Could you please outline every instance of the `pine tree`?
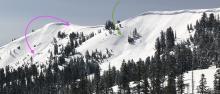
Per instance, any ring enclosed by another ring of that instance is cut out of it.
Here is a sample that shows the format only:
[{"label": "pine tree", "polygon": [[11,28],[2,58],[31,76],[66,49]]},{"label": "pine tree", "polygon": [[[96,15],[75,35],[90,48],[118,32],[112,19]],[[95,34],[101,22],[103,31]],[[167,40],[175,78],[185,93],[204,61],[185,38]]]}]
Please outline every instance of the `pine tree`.
[{"label": "pine tree", "polygon": [[54,81],[53,80],[53,74],[51,69],[51,65],[49,65],[48,69],[46,71],[45,82],[46,80],[46,85],[48,88],[47,87],[48,92],[53,92],[52,87],[54,85],[52,85]]},{"label": "pine tree", "polygon": [[173,31],[174,30],[170,27],[169,27],[166,32],[166,46],[168,51],[169,49],[169,51],[174,47],[175,43],[175,39]]},{"label": "pine tree", "polygon": [[213,13],[212,12],[209,16],[207,24],[207,26],[210,31],[213,30],[213,26],[215,25],[216,21],[215,17]]},{"label": "pine tree", "polygon": [[149,77],[151,85],[151,94],[156,94],[156,83],[155,85],[156,72],[155,73],[156,69],[156,63],[155,58],[151,57],[150,63],[149,66]]},{"label": "pine tree", "polygon": [[218,34],[217,32],[216,45],[216,49],[217,47],[216,51],[218,55],[216,56],[217,60],[216,65],[218,67],[220,67],[220,58],[219,53],[220,55],[220,48],[219,50],[220,46],[220,31]]},{"label": "pine tree", "polygon": [[161,55],[161,43],[159,38],[157,38],[156,41],[155,45],[156,53],[154,54],[158,55]]},{"label": "pine tree", "polygon": [[89,82],[86,76],[82,77],[81,78],[79,84],[79,89],[80,93],[78,94],[90,94],[88,88],[89,88],[88,85]]},{"label": "pine tree", "polygon": [[183,76],[182,74],[178,76],[177,81],[177,90],[178,90],[180,94],[183,94],[184,92],[185,87],[184,80],[184,74]]},{"label": "pine tree", "polygon": [[190,30],[194,30],[193,25],[191,23],[189,28]]},{"label": "pine tree", "polygon": [[220,92],[220,70],[217,70],[214,76],[215,77],[214,84],[214,90],[215,94],[219,94]]},{"label": "pine tree", "polygon": [[105,29],[110,30],[115,30],[115,26],[113,22],[109,20],[108,20],[105,25]]},{"label": "pine tree", "polygon": [[173,49],[175,45],[175,37],[173,31],[174,30],[170,27],[169,27],[166,32],[166,48],[165,57],[164,55],[165,59],[164,61],[166,62],[165,66],[166,64],[165,68],[166,67],[165,69],[167,69],[168,80],[168,84],[166,88],[166,92],[169,94],[176,94],[176,84],[175,79],[177,71],[176,66],[176,60],[174,56],[175,55],[170,52],[174,50]]},{"label": "pine tree", "polygon": [[11,77],[10,69],[9,66],[6,66],[5,71],[6,69],[6,77],[5,78],[6,82],[6,86],[8,86],[12,78]]},{"label": "pine tree", "polygon": [[125,62],[124,60],[121,67],[121,79],[122,83],[121,81],[122,87],[124,91],[123,93],[126,94],[130,94],[130,89],[129,84],[130,80],[129,79],[129,74],[128,76],[129,72],[129,69],[126,63]]},{"label": "pine tree", "polygon": [[77,40],[75,40],[75,44],[74,42],[75,46],[75,48],[79,46],[79,44]]},{"label": "pine tree", "polygon": [[0,69],[0,91],[4,90],[3,89],[3,85],[5,81],[5,76],[4,69]]},{"label": "pine tree", "polygon": [[141,60],[141,57],[137,63],[137,69],[136,67],[137,73],[136,71],[137,77],[137,81],[134,83],[137,83],[137,87],[136,85],[137,89],[137,93],[140,94],[141,92],[141,81],[143,77],[143,73],[144,61]]},{"label": "pine tree", "polygon": [[54,55],[57,55],[58,53],[58,45],[56,44],[54,44]]},{"label": "pine tree", "polygon": [[176,94],[176,83],[175,79],[177,71],[176,67],[177,69],[177,67],[175,58],[171,55],[167,54],[167,58],[166,61],[168,64],[168,78],[167,93],[170,94]]},{"label": "pine tree", "polygon": [[115,78],[113,73],[114,73],[110,64],[109,62],[109,68],[107,72],[106,70],[106,76],[105,74],[106,82],[106,92],[110,93],[113,92],[112,88],[111,87],[113,86],[115,82],[114,81]]},{"label": "pine tree", "polygon": [[176,85],[175,78],[174,74],[170,74],[168,77],[168,83],[167,90],[167,94],[176,94]]},{"label": "pine tree", "polygon": [[91,56],[90,55],[89,51],[87,50],[85,54],[85,57],[87,60],[90,59]]},{"label": "pine tree", "polygon": [[146,94],[150,94],[150,86],[148,81],[149,77],[149,72],[150,74],[149,70],[150,72],[149,67],[150,61],[150,57],[146,58],[144,66],[143,70],[144,68],[143,73],[144,71],[143,76],[143,87],[142,85],[143,89],[143,93]]},{"label": "pine tree", "polygon": [[100,85],[99,87],[100,83],[100,78],[101,80],[100,73],[100,69],[99,65],[96,65],[95,76],[94,75],[95,86],[95,90],[96,94],[100,94]]},{"label": "pine tree", "polygon": [[155,48],[156,48],[155,57],[154,56],[155,60],[155,72],[154,70],[155,74],[155,76],[154,80],[155,78],[154,82],[155,86],[156,94],[161,94],[162,93],[162,89],[161,85],[163,82],[164,77],[162,69],[162,63],[160,57],[162,53],[161,52],[161,47],[160,43],[161,45],[160,40],[159,38],[156,39]]},{"label": "pine tree", "polygon": [[207,84],[207,82],[204,74],[202,74],[201,77],[200,84],[197,88],[198,93],[203,94],[207,94],[208,92],[208,86],[206,86]]},{"label": "pine tree", "polygon": [[59,57],[59,61],[58,64],[61,65],[65,64],[66,60],[65,62],[65,59],[63,55]]},{"label": "pine tree", "polygon": [[141,37],[139,33],[138,34],[136,27],[133,31],[133,38],[136,39],[140,38]]},{"label": "pine tree", "polygon": [[129,36],[128,37],[128,43],[130,44],[134,44],[135,43],[134,39]]},{"label": "pine tree", "polygon": [[190,34],[190,27],[188,23],[187,28],[187,29]]},{"label": "pine tree", "polygon": [[65,54],[65,56],[67,56],[68,57],[72,51],[71,47],[72,46],[68,43],[65,48],[64,50]]},{"label": "pine tree", "polygon": [[207,23],[208,19],[207,14],[204,12],[200,21],[200,23],[202,27],[201,29],[203,29],[207,27]]},{"label": "pine tree", "polygon": [[116,83],[117,71],[115,66],[113,66],[112,69],[112,73],[111,78],[112,76],[112,82],[113,84],[111,85],[115,85]]},{"label": "pine tree", "polygon": [[66,35],[63,31],[63,34],[60,30],[58,33],[58,38],[61,38],[62,39],[66,37]]},{"label": "pine tree", "polygon": [[162,30],[161,33],[160,44],[161,42],[160,46],[161,44],[161,49],[162,53],[164,53],[166,46],[165,39],[166,41],[165,36],[165,34]]}]

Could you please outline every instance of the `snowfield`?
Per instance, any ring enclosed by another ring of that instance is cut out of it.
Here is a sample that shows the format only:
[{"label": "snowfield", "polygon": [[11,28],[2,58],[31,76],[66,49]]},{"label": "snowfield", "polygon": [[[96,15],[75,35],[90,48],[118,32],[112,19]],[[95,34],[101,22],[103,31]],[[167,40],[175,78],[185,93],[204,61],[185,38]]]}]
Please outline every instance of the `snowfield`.
[{"label": "snowfield", "polygon": [[[66,45],[69,37],[62,39],[57,39],[57,33],[60,31],[69,34],[72,32],[84,32],[84,34],[89,34],[94,31],[96,35],[92,38],[83,43],[82,45],[77,48],[77,51],[84,53],[87,50],[91,51],[96,49],[105,51],[107,47],[113,51],[113,56],[106,61],[106,62],[101,64],[101,70],[107,70],[110,62],[112,66],[116,66],[117,69],[119,69],[121,65],[123,59],[127,60],[130,59],[138,60],[140,58],[144,59],[148,56],[153,55],[155,51],[154,48],[154,44],[156,39],[160,34],[161,31],[166,29],[171,26],[176,32],[177,37],[177,41],[179,42],[186,39],[190,35],[187,30],[187,24],[195,24],[196,20],[200,19],[203,12],[209,13],[213,13],[217,16],[220,12],[220,8],[215,9],[210,9],[190,10],[168,11],[158,11],[146,12],[138,16],[130,18],[121,22],[122,28],[119,29],[123,33],[120,37],[117,33],[113,34],[109,34],[109,30],[105,30],[105,25],[95,26],[80,26],[72,24],[73,25],[67,26],[61,25],[56,23],[52,23],[48,24],[41,28],[33,32],[28,35],[28,40],[30,41],[31,47],[35,49],[36,54],[33,57],[33,63],[40,64],[46,64],[50,55],[49,51],[53,51],[53,41],[55,37],[58,41],[58,45]],[[26,45],[24,37],[15,40],[1,47],[0,48],[0,67],[2,68],[8,65],[10,65],[16,68],[16,67],[20,66],[24,63],[31,63],[30,59],[32,55],[29,51]],[[207,78],[208,86],[213,87],[213,82],[214,78],[213,78],[216,68],[210,68],[212,69],[200,70],[196,70],[194,74],[195,78],[195,89],[201,76],[201,73],[204,73]],[[138,32],[142,37],[136,41],[134,45],[128,44],[128,37],[132,32],[136,28]],[[191,72],[185,74],[185,79],[191,79]],[[191,86],[191,82],[185,81]],[[97,32],[101,30],[101,34]],[[191,90],[191,87],[188,89]]]}]

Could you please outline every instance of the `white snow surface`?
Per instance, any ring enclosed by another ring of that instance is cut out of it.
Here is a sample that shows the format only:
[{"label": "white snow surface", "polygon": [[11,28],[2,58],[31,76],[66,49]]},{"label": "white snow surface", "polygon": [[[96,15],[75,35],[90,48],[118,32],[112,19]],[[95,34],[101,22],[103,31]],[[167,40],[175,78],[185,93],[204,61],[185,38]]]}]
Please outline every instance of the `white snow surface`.
[{"label": "white snow surface", "polygon": [[[58,44],[66,45],[68,41],[68,36],[64,39],[58,39],[56,34],[60,31],[69,34],[72,32],[84,32],[84,34],[88,34],[94,32],[97,34],[92,38],[83,43],[82,45],[77,48],[77,51],[84,53],[87,50],[91,51],[96,49],[101,50],[106,50],[106,48],[113,50],[113,56],[106,61],[105,63],[101,64],[102,71],[108,69],[108,62],[111,62],[111,66],[116,66],[117,69],[119,69],[123,59],[127,60],[130,59],[138,60],[140,58],[144,59],[148,56],[154,55],[154,44],[156,39],[160,34],[161,30],[165,30],[171,26],[176,32],[178,41],[184,40],[190,36],[186,28],[189,23],[195,24],[196,20],[200,19],[203,12],[210,13],[219,14],[220,8],[210,9],[190,10],[168,11],[162,11],[146,12],[138,16],[129,18],[130,19],[125,20],[120,23],[123,28],[119,28],[123,35],[120,36],[116,34],[110,35],[108,31],[104,29],[104,25],[96,26],[80,26],[72,24],[70,26],[66,26],[55,23],[50,23],[39,29],[34,32],[28,34],[28,40],[30,43],[32,48],[34,48],[36,53],[33,58],[34,63],[39,64],[43,64],[48,61],[50,55],[49,51],[53,51],[53,38],[57,38]],[[30,59],[32,55],[27,47],[24,36],[20,38],[11,42],[4,46],[0,47],[0,67],[5,67],[6,65],[10,65],[14,67],[18,67],[24,63],[30,63]],[[138,32],[142,37],[138,39],[134,45],[128,44],[128,37],[136,27]],[[98,33],[98,29],[102,31],[101,33]],[[20,45],[20,49],[16,48]]]},{"label": "white snow surface", "polygon": [[[193,88],[194,92],[195,93],[197,94],[197,89],[200,84],[201,76],[203,74],[204,74],[206,79],[208,88],[210,88],[212,91],[214,87],[214,76],[216,72],[219,68],[217,68],[214,66],[211,67],[207,69],[202,69],[194,70],[193,72],[193,76],[194,90]],[[187,87],[186,85],[185,91],[187,94],[190,93],[192,93],[192,71],[188,71],[190,72],[184,74],[184,84],[188,85]]]}]

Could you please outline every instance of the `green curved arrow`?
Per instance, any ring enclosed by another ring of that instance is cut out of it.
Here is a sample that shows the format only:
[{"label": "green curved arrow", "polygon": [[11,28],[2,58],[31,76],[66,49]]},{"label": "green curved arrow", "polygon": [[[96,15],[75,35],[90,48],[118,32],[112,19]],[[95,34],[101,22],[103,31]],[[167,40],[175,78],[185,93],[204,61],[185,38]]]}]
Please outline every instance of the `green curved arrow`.
[{"label": "green curved arrow", "polygon": [[115,16],[115,12],[117,7],[120,3],[120,0],[117,0],[117,1],[113,8],[112,15],[112,19],[113,23],[115,26],[118,34],[121,35],[122,35],[121,30],[120,32],[119,27],[116,27]]}]

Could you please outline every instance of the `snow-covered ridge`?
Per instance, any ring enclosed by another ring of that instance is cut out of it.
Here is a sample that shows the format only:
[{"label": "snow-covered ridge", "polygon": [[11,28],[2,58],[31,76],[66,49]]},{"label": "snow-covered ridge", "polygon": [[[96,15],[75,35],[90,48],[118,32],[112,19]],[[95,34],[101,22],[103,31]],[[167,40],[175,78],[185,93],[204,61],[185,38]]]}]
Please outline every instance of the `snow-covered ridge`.
[{"label": "snow-covered ridge", "polygon": [[202,13],[206,12],[210,13],[211,11],[211,13],[216,12],[220,12],[220,8],[215,8],[213,9],[196,9],[192,10],[188,9],[184,10],[168,11],[150,11],[142,13],[141,15],[175,15],[183,13]]}]

